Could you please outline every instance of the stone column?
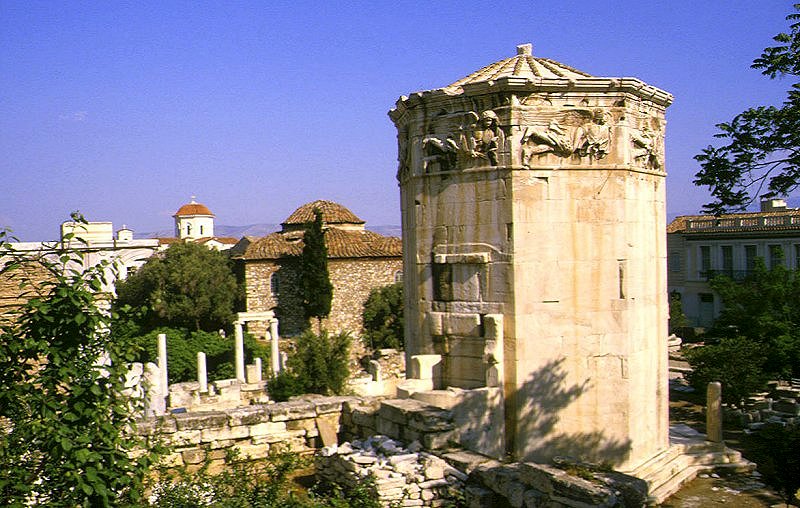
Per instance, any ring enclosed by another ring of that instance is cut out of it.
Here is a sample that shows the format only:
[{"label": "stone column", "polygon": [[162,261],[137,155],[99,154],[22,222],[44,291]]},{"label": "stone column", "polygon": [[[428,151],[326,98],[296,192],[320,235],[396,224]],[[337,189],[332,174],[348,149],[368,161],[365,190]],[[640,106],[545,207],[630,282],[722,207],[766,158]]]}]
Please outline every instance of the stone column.
[{"label": "stone column", "polygon": [[206,354],[203,352],[197,352],[197,366],[199,389],[200,393],[204,393],[208,392],[208,384],[207,371]]},{"label": "stone column", "polygon": [[167,351],[166,334],[158,334],[158,365],[160,373],[160,383],[162,394],[167,398],[169,391],[168,373],[167,362]]},{"label": "stone column", "polygon": [[719,443],[723,442],[722,423],[721,382],[710,382],[707,386],[707,397],[706,420],[707,440],[712,442]]},{"label": "stone column", "polygon": [[246,382],[245,375],[244,353],[243,334],[243,327],[241,322],[235,322],[235,357],[236,379],[242,382]]},{"label": "stone column", "polygon": [[269,332],[271,340],[271,351],[270,355],[272,371],[273,375],[277,375],[281,369],[279,345],[278,326],[278,319],[273,319],[269,321],[270,330]]},{"label": "stone column", "polygon": [[152,362],[148,362],[145,366],[144,381],[146,391],[145,406],[145,414],[147,417],[165,414],[166,411],[165,396],[161,383],[161,375],[159,367]]}]

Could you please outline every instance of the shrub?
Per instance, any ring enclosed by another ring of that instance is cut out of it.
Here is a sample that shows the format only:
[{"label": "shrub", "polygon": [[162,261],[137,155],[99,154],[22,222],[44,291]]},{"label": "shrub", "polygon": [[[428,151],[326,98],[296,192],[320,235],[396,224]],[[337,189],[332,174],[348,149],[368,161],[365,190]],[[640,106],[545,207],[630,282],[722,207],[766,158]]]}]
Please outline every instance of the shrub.
[{"label": "shrub", "polygon": [[794,424],[783,427],[776,425],[768,425],[748,438],[751,442],[754,452],[758,454],[755,458],[759,465],[758,469],[763,474],[766,481],[781,491],[787,502],[800,501],[800,497],[796,493],[800,492],[800,425]]},{"label": "shrub", "polygon": [[287,370],[269,382],[268,389],[270,396],[276,400],[286,400],[289,396],[313,393],[326,395],[343,393],[349,373],[349,353],[351,338],[346,332],[331,335],[326,330],[317,335],[309,330],[296,338],[295,351],[289,356]]},{"label": "shrub", "polygon": [[722,397],[724,402],[740,406],[742,401],[753,392],[764,389],[769,378],[763,371],[765,359],[760,345],[744,337],[737,336],[721,339],[718,344],[708,345],[689,350],[685,354],[687,360],[691,365],[693,369],[688,375],[688,381],[698,390],[704,391],[708,382],[718,381],[723,384]]},{"label": "shrub", "polygon": [[309,491],[305,491],[291,480],[299,469],[308,465],[308,460],[296,454],[281,449],[275,450],[271,448],[267,459],[254,462],[244,461],[235,453],[229,453],[225,460],[226,466],[220,473],[210,474],[207,462],[195,474],[184,471],[172,476],[164,475],[153,484],[150,506],[160,508],[193,508],[201,506],[210,506],[220,508],[377,508],[381,506],[375,494],[374,481],[372,477],[365,478],[356,488],[344,489],[335,485],[316,485]]},{"label": "shrub", "polygon": [[364,329],[363,339],[366,345],[373,349],[389,348],[404,349],[404,317],[403,286],[402,281],[394,284],[378,288],[374,288],[370,293],[364,305],[363,317]]},{"label": "shrub", "polygon": [[[142,481],[155,457],[150,448],[130,430],[135,429],[137,412],[144,402],[123,393],[129,363],[135,359],[136,345],[126,337],[113,335],[113,324],[119,316],[98,306],[106,270],[112,269],[106,262],[86,269],[80,253],[55,246],[56,261],[48,261],[45,255],[36,260],[51,276],[46,282],[23,280],[26,285],[36,284],[37,295],[24,304],[15,320],[0,327],[0,419],[2,437],[0,441],[0,502],[3,506],[55,505],[62,506],[117,506],[136,501],[142,490]],[[0,254],[7,256],[0,272],[15,271],[21,263],[30,262],[7,245],[4,233],[0,231]],[[129,453],[149,449],[147,453]]]}]

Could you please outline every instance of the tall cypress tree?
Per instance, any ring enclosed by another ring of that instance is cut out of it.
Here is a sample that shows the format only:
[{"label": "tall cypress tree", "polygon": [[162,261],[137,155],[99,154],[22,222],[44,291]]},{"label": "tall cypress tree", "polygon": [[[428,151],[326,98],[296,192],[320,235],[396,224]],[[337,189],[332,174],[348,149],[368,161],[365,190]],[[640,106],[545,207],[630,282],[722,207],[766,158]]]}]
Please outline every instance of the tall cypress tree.
[{"label": "tall cypress tree", "polygon": [[304,245],[301,257],[301,274],[304,310],[306,319],[317,318],[321,330],[321,320],[330,314],[333,292],[333,287],[330,281],[327,263],[328,253],[324,240],[322,225],[322,212],[315,207],[314,212],[314,221],[306,227],[304,238]]}]

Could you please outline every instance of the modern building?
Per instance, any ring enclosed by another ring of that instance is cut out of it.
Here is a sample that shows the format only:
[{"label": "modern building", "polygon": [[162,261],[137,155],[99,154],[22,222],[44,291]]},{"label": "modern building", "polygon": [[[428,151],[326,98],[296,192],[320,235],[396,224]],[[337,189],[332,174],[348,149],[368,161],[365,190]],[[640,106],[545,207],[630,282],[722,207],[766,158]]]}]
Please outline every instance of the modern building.
[{"label": "modern building", "polygon": [[709,287],[709,280],[713,275],[721,273],[740,280],[753,268],[757,257],[763,258],[768,269],[780,263],[792,269],[800,269],[800,209],[788,208],[785,201],[776,199],[761,202],[761,211],[755,212],[728,214],[718,216],[704,215],[679,216],[670,223],[667,229],[668,263],[668,292],[680,297],[683,311],[692,326],[706,327],[711,325],[721,309],[721,301]]},{"label": "modern building", "polygon": [[[362,315],[363,305],[372,289],[394,283],[402,277],[402,255],[401,240],[366,230],[364,221],[340,204],[329,201],[318,200],[299,207],[282,223],[282,230],[260,238],[245,237],[231,250],[232,257],[242,261],[246,290],[246,312],[274,311],[280,322],[280,336],[290,336],[300,333],[307,325],[303,312],[299,265],[305,229],[314,219],[314,209],[319,209],[322,214],[324,237],[328,252],[328,269],[333,288],[332,311],[323,322],[323,327],[330,331],[348,331],[358,335],[363,329]],[[257,334],[261,331],[250,329]]]},{"label": "modern building", "polygon": [[[46,242],[22,242],[9,244],[10,248],[24,259],[32,259],[31,263],[25,265],[22,270],[11,271],[0,275],[0,315],[7,318],[29,298],[34,295],[38,287],[37,282],[43,282],[48,279],[48,273],[35,259],[44,257],[55,263],[59,262],[59,255],[65,248],[80,254],[79,260],[70,262],[69,268],[81,271],[105,262],[108,264],[105,270],[105,282],[100,292],[112,293],[117,280],[126,278],[128,274],[142,266],[149,258],[162,248],[158,239],[133,239],[133,231],[124,226],[114,235],[112,222],[96,222],[80,223],[68,221],[61,225],[61,236],[58,241]],[[26,290],[21,289],[19,284],[23,276],[34,283]],[[0,256],[0,267],[9,258]]]}]

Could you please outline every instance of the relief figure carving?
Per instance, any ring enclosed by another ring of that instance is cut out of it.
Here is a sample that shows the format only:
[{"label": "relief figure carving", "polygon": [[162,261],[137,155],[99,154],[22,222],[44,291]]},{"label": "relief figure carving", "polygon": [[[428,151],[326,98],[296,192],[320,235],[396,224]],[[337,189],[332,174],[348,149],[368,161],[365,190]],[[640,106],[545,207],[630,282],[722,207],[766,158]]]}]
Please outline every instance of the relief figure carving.
[{"label": "relief figure carving", "polygon": [[548,153],[553,153],[564,158],[572,153],[572,144],[569,133],[555,121],[551,121],[546,128],[536,127],[527,127],[522,138],[522,157],[523,165],[529,166],[531,158],[535,155],[540,155]]},{"label": "relief figure carving", "polygon": [[449,171],[456,168],[457,156],[459,150],[458,143],[449,135],[443,140],[435,136],[426,136],[423,140],[423,155],[424,171],[427,172],[430,165],[435,163],[439,166],[438,171]]},{"label": "relief figure carving", "polygon": [[611,139],[611,133],[610,128],[607,122],[607,116],[601,109],[595,109],[592,114],[592,120],[583,124],[576,129],[573,145],[576,153],[582,157],[589,157],[595,159],[602,159],[607,156]]},{"label": "relief figure carving", "polygon": [[633,154],[634,160],[640,163],[645,167],[660,170],[664,168],[664,163],[663,144],[660,131],[660,122],[656,119],[652,119],[656,125],[656,130],[654,130],[646,123],[640,131],[632,131],[631,135],[631,139],[633,146]]},{"label": "relief figure carving", "polygon": [[531,167],[533,157],[549,154],[564,158],[571,157],[587,157],[591,160],[597,160],[605,158],[609,152],[611,141],[611,129],[608,121],[609,115],[599,108],[592,111],[585,109],[576,109],[565,112],[551,112],[539,115],[540,121],[543,116],[550,118],[547,127],[539,126],[530,126],[526,128],[521,140],[521,159],[523,166]]},{"label": "relief figure carving", "polygon": [[498,153],[505,144],[505,136],[499,125],[498,115],[491,110],[486,110],[480,116],[474,112],[458,113],[444,117],[435,132],[424,137],[422,141],[424,172],[455,170],[461,168],[498,165]]},{"label": "relief figure carving", "polygon": [[[499,163],[497,155],[499,147],[503,146],[503,134],[499,127],[499,122],[497,114],[490,110],[486,110],[481,114],[479,122],[475,123],[470,126],[471,134],[467,137],[462,137],[462,149],[465,155],[467,155],[472,165],[486,165],[495,166]],[[477,115],[474,112],[470,114],[477,120]]]}]

